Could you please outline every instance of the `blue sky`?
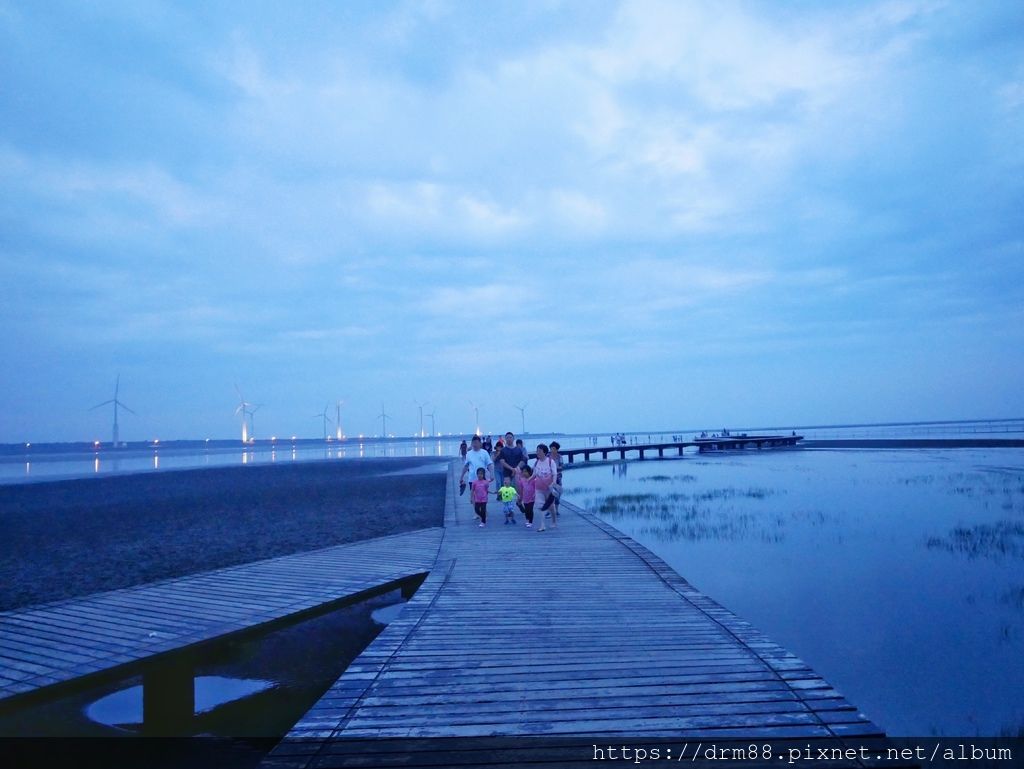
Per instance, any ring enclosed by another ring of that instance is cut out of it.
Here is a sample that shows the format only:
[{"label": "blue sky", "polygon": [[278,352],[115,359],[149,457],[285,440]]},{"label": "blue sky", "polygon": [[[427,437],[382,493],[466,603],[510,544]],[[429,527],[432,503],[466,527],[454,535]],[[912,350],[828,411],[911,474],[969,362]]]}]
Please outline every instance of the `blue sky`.
[{"label": "blue sky", "polygon": [[528,428],[571,431],[1019,416],[1024,412],[1024,9],[1020,2],[908,0],[846,3],[500,2],[204,3],[0,2],[0,441],[106,439],[110,415],[87,408],[109,397],[119,372],[124,401],[139,414],[122,420],[124,439],[234,436],[235,383],[260,410],[257,435],[317,435],[322,404],[343,398],[346,433],[374,433],[382,402],[397,434],[412,434],[419,427],[415,400],[430,401],[440,431],[472,430],[471,400],[479,403],[485,431],[519,425],[515,404],[527,403]]}]

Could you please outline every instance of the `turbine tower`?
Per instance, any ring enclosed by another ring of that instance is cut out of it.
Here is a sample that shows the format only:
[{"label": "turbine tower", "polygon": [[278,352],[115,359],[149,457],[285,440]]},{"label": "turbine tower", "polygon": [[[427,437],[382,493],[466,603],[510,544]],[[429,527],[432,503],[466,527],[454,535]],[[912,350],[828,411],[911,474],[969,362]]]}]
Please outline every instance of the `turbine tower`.
[{"label": "turbine tower", "polygon": [[250,438],[249,429],[249,420],[254,410],[253,405],[245,400],[236,383],[235,388],[239,398],[239,404],[234,411],[235,415],[241,415],[241,438],[243,443],[248,443]]},{"label": "turbine tower", "polygon": [[112,442],[115,448],[120,445],[119,433],[118,412],[119,408],[123,409],[136,416],[136,412],[133,411],[119,400],[119,373],[116,377],[114,398],[99,404],[89,410],[93,410],[109,404],[113,404],[113,419]]},{"label": "turbine tower", "polygon": [[414,400],[413,403],[418,406],[419,410],[419,423],[420,427],[419,432],[419,437],[424,437],[423,421],[424,415],[424,406],[429,405],[429,402],[420,402]]},{"label": "turbine tower", "polygon": [[341,408],[344,403],[344,400],[338,400],[336,404],[336,437],[340,442],[344,437],[341,424]]},{"label": "turbine tower", "polygon": [[469,402],[474,411],[475,419],[475,430],[474,434],[479,436],[481,434],[479,416],[479,405],[469,400]]},{"label": "turbine tower", "polygon": [[431,434],[430,432],[431,437],[435,437],[437,435],[435,425],[435,416],[436,409],[425,415],[431,419]]},{"label": "turbine tower", "polygon": [[323,418],[323,438],[326,442],[328,439],[328,425],[330,421],[328,413],[329,404],[325,404],[323,411],[313,415],[313,418]]},{"label": "turbine tower", "polygon": [[387,438],[387,428],[386,430],[387,419],[392,418],[384,412],[384,405],[382,402],[382,407],[380,417],[382,421],[382,437]]},{"label": "turbine tower", "polygon": [[521,412],[521,425],[522,429],[520,433],[525,434],[525,407],[529,404],[527,403],[522,406],[515,405],[514,407]]},{"label": "turbine tower", "polygon": [[254,413],[264,404],[257,404],[248,412],[250,421],[249,438],[251,440],[255,440]]}]

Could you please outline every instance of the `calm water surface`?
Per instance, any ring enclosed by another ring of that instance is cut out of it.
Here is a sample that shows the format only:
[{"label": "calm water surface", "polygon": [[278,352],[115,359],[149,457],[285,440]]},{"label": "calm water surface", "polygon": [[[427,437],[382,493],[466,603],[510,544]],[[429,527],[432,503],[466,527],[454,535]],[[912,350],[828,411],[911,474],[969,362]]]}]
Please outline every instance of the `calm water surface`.
[{"label": "calm water surface", "polygon": [[567,498],[590,509],[658,554],[696,586],[808,662],[891,735],[1024,735],[1024,449],[946,449],[942,450],[802,450],[710,456],[573,469],[566,477]]}]

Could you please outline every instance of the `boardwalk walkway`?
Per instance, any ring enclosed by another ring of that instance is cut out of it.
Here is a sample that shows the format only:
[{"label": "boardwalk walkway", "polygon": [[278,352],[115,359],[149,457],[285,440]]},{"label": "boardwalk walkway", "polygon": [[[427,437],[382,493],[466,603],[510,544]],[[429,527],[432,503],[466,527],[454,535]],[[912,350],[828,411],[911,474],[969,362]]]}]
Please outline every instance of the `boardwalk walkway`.
[{"label": "boardwalk walkway", "polygon": [[881,734],[880,730],[807,665],[699,592],[644,547],[584,512],[564,505],[558,528],[542,532],[504,525],[495,502],[487,528],[477,528],[467,497],[457,496],[453,475],[449,477],[445,532],[437,566],[398,618],[359,657],[268,758],[270,764],[295,767],[345,765],[355,752],[361,765],[376,765],[366,752],[383,743],[360,742],[366,738],[426,738],[507,735],[610,735],[686,737],[690,739],[789,738],[829,740]]},{"label": "boardwalk walkway", "polygon": [[154,660],[195,648],[199,644],[245,632],[348,601],[425,573],[433,566],[441,536],[440,527],[322,549],[94,595],[0,613],[0,707],[59,685],[88,683],[100,676],[126,674]]}]

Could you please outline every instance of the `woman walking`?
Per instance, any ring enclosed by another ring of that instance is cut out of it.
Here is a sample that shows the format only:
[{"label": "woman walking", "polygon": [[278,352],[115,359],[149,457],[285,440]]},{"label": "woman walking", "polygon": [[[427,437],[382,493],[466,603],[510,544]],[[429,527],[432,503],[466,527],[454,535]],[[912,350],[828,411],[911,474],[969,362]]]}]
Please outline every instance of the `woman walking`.
[{"label": "woman walking", "polygon": [[[557,467],[549,455],[548,446],[542,443],[537,445],[536,458],[532,469],[537,497],[547,498],[551,488],[554,484],[557,476]],[[545,518],[539,515],[539,521],[538,532],[545,531]],[[552,521],[552,528],[556,528],[556,522],[553,516]]]},{"label": "woman walking", "polygon": [[556,441],[552,441],[550,445],[550,459],[554,462],[556,469],[556,475],[554,484],[550,487],[550,493],[552,498],[551,515],[551,526],[556,527],[557,523],[562,486],[563,460],[560,454],[560,444]]}]

